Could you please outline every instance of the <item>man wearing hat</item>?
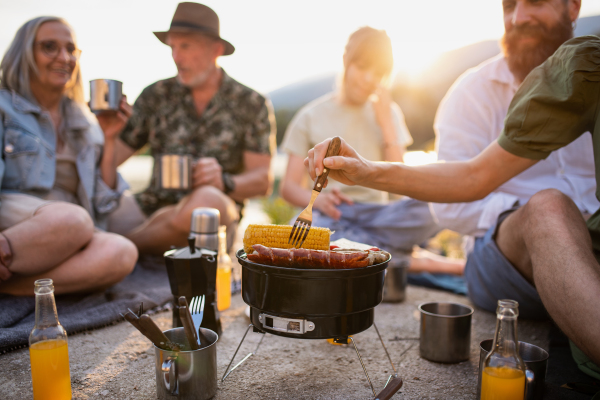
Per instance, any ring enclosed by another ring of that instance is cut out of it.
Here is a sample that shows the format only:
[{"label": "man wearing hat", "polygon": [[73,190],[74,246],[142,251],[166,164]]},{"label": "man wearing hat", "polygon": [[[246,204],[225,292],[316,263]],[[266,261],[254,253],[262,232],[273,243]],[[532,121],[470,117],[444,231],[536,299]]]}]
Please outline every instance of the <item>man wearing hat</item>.
[{"label": "man wearing hat", "polygon": [[211,207],[220,210],[221,225],[228,226],[228,242],[230,246],[244,200],[250,197],[265,195],[271,188],[270,162],[274,146],[275,121],[271,105],[267,98],[232,79],[217,63],[218,57],[232,54],[236,48],[220,36],[219,18],[213,10],[203,4],[185,2],[178,4],[168,32],[153,32],[161,42],[171,47],[173,59],[177,67],[178,76],[157,82],[144,89],[133,106],[133,113],[120,136],[116,152],[118,165],[148,143],[157,171],[158,157],[167,154],[191,155],[194,160],[191,191],[170,191],[156,187],[156,175],[146,190],[134,196],[123,196],[119,210],[112,215],[108,230],[122,234],[131,239],[142,253],[161,254],[172,246],[184,246],[190,230],[191,212],[198,207]]}]

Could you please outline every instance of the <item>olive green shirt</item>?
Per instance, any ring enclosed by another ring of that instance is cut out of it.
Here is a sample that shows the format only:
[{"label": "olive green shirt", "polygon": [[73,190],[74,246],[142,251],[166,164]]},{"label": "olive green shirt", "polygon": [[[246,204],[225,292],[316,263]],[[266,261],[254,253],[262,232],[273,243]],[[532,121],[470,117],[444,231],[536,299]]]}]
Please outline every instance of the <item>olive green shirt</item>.
[{"label": "olive green shirt", "polygon": [[[514,155],[536,160],[544,159],[553,151],[569,144],[587,131],[591,132],[593,144],[596,182],[596,198],[600,198],[600,38],[596,36],[584,36],[567,41],[544,63],[530,73],[514,97],[505,120],[504,130],[498,140],[501,147]],[[592,361],[571,342],[572,354],[580,370],[593,377],[600,378],[600,367],[591,362]],[[587,222],[596,258],[600,263],[600,209]]]},{"label": "olive green shirt", "polygon": [[[551,152],[569,144],[587,131],[591,132],[593,141],[596,182],[596,198],[600,198],[600,38],[596,36],[583,36],[567,41],[544,63],[530,73],[521,86],[512,101],[505,122],[504,130],[498,139],[499,145],[507,151],[521,157],[538,160],[546,158]],[[600,260],[600,211],[596,211],[587,223],[591,235],[596,258]]]}]

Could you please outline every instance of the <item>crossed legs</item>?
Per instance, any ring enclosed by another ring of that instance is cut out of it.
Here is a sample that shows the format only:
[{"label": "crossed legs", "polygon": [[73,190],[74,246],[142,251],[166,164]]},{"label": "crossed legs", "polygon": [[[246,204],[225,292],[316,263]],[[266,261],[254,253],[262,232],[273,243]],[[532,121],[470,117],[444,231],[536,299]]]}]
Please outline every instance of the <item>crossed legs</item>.
[{"label": "crossed legs", "polygon": [[600,298],[600,266],[593,255],[591,239],[580,211],[570,199],[559,191],[551,189],[542,191],[533,196],[527,204],[507,217],[500,226],[496,238],[497,245],[505,256],[525,278],[534,284],[545,307],[554,321],[573,342],[597,364],[600,364],[600,311],[598,305]]},{"label": "crossed legs", "polygon": [[3,231],[12,248],[13,260],[9,267],[12,277],[0,284],[0,292],[15,295],[33,295],[34,280],[45,278],[53,279],[56,294],[104,289],[120,281],[131,272],[137,259],[137,250],[131,242],[122,236],[95,230],[92,220],[86,210],[81,207],[69,203],[57,202],[43,206],[36,211],[33,216]]},{"label": "crossed legs", "polygon": [[203,186],[195,189],[192,193],[185,197],[176,205],[163,207],[150,216],[145,222],[131,231],[124,234],[138,247],[139,253],[161,255],[172,246],[182,247],[187,245],[187,238],[190,232],[191,217],[193,210],[198,207],[209,207],[218,209],[220,213],[220,224],[228,227],[228,236],[234,233],[229,227],[238,219],[238,212],[233,200],[216,188],[209,186]]}]

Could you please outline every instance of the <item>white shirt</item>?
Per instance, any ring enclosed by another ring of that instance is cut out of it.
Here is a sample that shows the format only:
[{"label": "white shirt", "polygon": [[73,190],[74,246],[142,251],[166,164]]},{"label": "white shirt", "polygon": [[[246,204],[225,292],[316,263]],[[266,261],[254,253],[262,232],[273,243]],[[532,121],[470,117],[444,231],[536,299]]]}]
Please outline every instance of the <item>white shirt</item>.
[{"label": "white shirt", "polygon": [[[521,205],[525,204],[532,195],[544,189],[553,188],[557,189],[572,199],[581,211],[591,214],[599,208],[600,204],[595,196],[596,186],[592,138],[589,131],[567,146],[555,151],[546,159],[540,161],[530,168],[508,181],[482,200],[468,203],[432,204],[432,208],[441,226],[465,235],[483,236],[488,229],[495,224],[500,213],[510,208],[518,201]],[[488,145],[497,140],[503,129],[505,117],[512,99],[519,85],[510,71],[504,57],[499,55],[464,73],[452,86],[439,106],[434,125],[436,136],[436,148],[439,160],[452,161],[471,159],[483,151]]]},{"label": "white shirt", "polygon": [[[340,136],[364,157],[373,161],[384,161],[383,133],[377,123],[371,98],[362,106],[353,106],[341,103],[335,93],[329,93],[311,102],[298,111],[288,126],[281,147],[289,154],[297,155],[304,158],[310,149],[327,138],[335,136]],[[356,185],[348,186],[333,180],[329,180],[328,187],[323,190],[324,193],[336,187],[355,202],[364,203],[387,204],[389,193]],[[397,142],[402,146],[408,146],[413,142],[405,123],[404,116],[397,103],[391,103],[392,115]]]}]

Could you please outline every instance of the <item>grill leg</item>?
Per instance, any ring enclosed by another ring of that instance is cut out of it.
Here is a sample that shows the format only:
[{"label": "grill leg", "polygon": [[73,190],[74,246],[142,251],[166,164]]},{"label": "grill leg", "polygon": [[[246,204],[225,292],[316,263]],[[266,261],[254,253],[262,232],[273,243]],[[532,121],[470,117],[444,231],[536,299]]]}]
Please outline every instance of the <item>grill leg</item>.
[{"label": "grill leg", "polygon": [[374,396],[376,396],[376,393],[372,383],[370,379],[366,369],[359,352],[354,340],[352,337],[349,337],[350,341],[351,340],[356,352],[365,374],[372,390]]},{"label": "grill leg", "polygon": [[250,324],[247,329],[232,358],[221,380],[222,383],[227,377],[230,373],[242,364],[251,356],[257,353],[259,347],[265,337],[264,333],[261,338],[255,350],[247,355],[237,364],[230,370],[229,369],[235,358],[246,336],[249,331],[253,326],[253,324]]},{"label": "grill leg", "polygon": [[[397,377],[398,375],[397,371],[388,352],[386,347],[379,332],[377,327],[375,323],[373,323],[373,325],[376,331],[382,345],[384,349],[388,359],[391,365],[394,372],[394,373],[393,377]],[[388,381],[389,383],[389,378]],[[386,385],[387,387],[387,382]]]}]

